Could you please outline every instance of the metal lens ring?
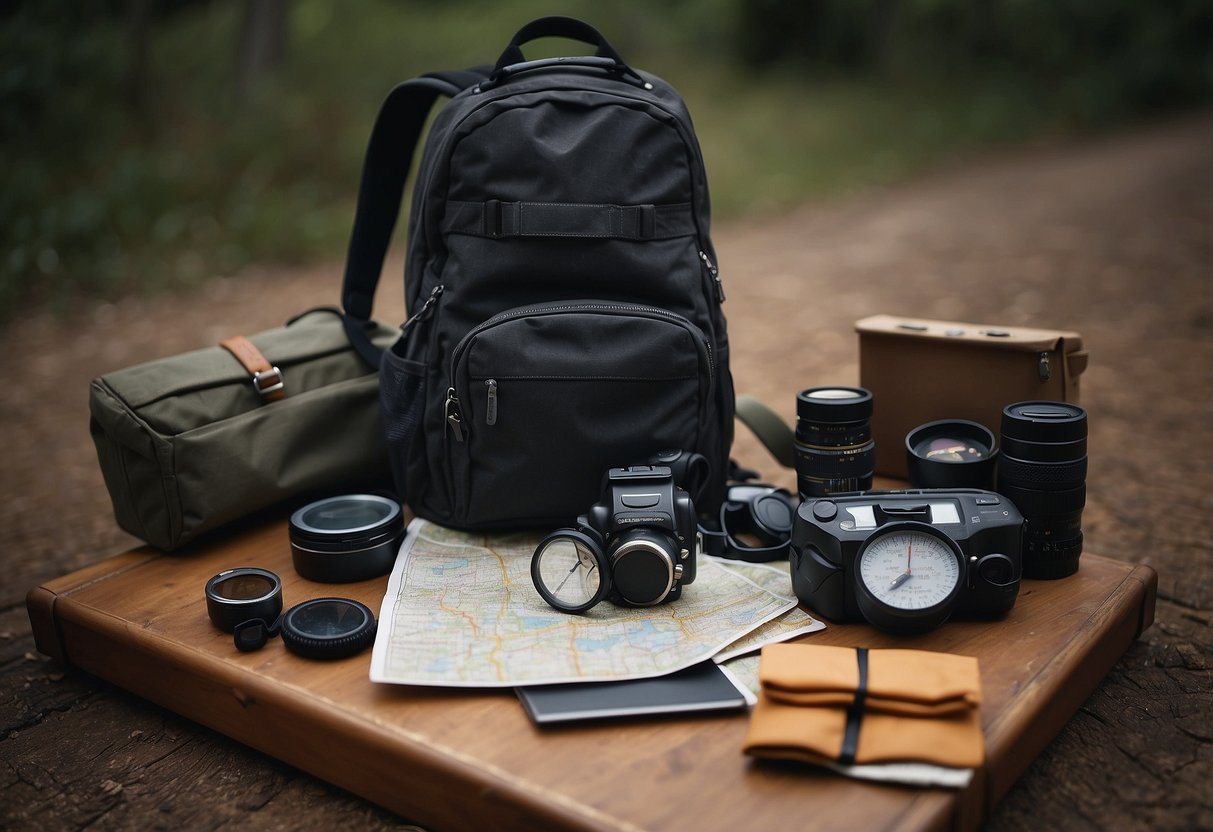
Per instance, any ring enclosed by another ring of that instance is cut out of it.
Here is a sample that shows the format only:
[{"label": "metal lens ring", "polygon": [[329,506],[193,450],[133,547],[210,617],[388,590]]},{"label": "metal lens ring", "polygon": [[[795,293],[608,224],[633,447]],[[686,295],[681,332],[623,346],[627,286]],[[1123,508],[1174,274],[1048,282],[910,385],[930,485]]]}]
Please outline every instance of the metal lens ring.
[{"label": "metal lens ring", "polygon": [[271,571],[253,567],[242,567],[223,571],[209,579],[204,588],[208,614],[214,625],[226,632],[233,632],[241,622],[257,619],[272,623],[282,611],[282,587],[280,578]]},{"label": "metal lens ring", "polygon": [[280,634],[286,647],[295,654],[312,659],[339,659],[357,654],[374,642],[377,624],[373,612],[365,605],[353,599],[327,597],[307,600],[294,606],[282,617]]},{"label": "metal lens ring", "polygon": [[678,559],[678,549],[668,538],[646,530],[637,530],[623,535],[610,553],[612,578],[615,590],[625,603],[636,606],[651,606],[659,603],[667,598],[674,586],[675,564]]},{"label": "metal lens ring", "polygon": [[537,546],[531,562],[531,576],[536,589],[546,602],[555,609],[569,613],[578,613],[586,611],[601,601],[612,587],[606,558],[597,540],[581,531],[573,529],[560,529],[546,536]]}]

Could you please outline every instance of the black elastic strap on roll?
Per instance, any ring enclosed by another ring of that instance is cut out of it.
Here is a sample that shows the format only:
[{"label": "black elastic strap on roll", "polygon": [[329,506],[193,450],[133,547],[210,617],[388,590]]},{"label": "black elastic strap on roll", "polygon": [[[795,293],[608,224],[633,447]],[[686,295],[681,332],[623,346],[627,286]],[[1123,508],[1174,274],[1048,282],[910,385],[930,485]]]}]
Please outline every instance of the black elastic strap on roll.
[{"label": "black elastic strap on roll", "polygon": [[839,762],[845,765],[851,765],[855,763],[859,733],[862,722],[868,684],[868,648],[857,648],[858,680],[853,702],[847,713],[847,718],[842,745],[839,756]]}]

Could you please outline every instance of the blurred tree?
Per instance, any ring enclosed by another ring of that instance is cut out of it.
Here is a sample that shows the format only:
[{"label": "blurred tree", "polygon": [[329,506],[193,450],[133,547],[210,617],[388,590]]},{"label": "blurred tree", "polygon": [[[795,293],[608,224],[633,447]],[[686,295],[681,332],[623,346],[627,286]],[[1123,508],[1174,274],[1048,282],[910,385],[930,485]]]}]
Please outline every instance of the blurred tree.
[{"label": "blurred tree", "polygon": [[288,0],[245,0],[238,50],[237,100],[244,103],[260,78],[280,65],[285,54],[289,5]]},{"label": "blurred tree", "polygon": [[1166,3],[1143,3],[1136,0],[816,0],[737,0],[740,57],[751,66],[880,73],[909,81],[998,78],[1029,90],[1068,123],[1102,123],[1140,113],[1185,105],[1213,98],[1213,4],[1206,0],[1176,0]]}]

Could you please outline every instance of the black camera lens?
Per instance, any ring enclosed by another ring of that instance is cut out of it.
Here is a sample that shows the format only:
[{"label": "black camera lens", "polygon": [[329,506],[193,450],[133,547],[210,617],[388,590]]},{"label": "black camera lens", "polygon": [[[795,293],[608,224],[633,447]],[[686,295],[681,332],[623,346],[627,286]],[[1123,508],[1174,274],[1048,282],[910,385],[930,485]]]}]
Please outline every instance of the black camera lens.
[{"label": "black camera lens", "polygon": [[651,606],[666,598],[673,586],[677,549],[672,548],[670,540],[662,535],[646,530],[635,530],[621,535],[618,544],[611,553],[614,588],[625,602],[635,606]]},{"label": "black camera lens", "polygon": [[209,579],[204,590],[209,617],[216,626],[227,632],[231,632],[242,622],[254,619],[274,621],[282,610],[281,581],[275,573],[254,567],[243,567],[224,571]]},{"label": "black camera lens", "polygon": [[910,431],[906,438],[907,461],[910,483],[917,488],[970,488],[989,489],[992,484],[997,450],[992,432],[980,423],[964,420],[941,420],[927,423]]},{"label": "black camera lens", "polygon": [[383,575],[391,571],[404,534],[403,516],[399,503],[377,495],[355,494],[322,499],[307,505],[292,514],[288,526],[294,567],[299,575],[314,582],[339,583],[360,581]]},{"label": "black camera lens", "polygon": [[1068,576],[1077,571],[1082,547],[1081,517],[1086,495],[1085,481],[1087,468],[1087,416],[1084,409],[1074,404],[1045,401],[1013,403],[1004,408],[1001,423],[1001,457],[998,467],[997,490],[1011,500],[1024,516],[1023,572],[1026,577],[1050,579]]},{"label": "black camera lens", "polygon": [[800,496],[805,499],[846,492],[871,489],[876,447],[871,437],[870,420],[873,408],[873,394],[862,388],[840,387],[818,387],[804,390],[797,397],[797,425],[795,435],[796,466]]}]

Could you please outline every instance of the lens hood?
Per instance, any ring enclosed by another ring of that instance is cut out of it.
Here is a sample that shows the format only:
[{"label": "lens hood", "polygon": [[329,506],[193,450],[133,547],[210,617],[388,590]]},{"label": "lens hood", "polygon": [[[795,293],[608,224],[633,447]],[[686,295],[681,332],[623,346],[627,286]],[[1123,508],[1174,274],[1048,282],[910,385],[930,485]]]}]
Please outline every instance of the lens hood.
[{"label": "lens hood", "polygon": [[905,440],[909,478],[912,485],[921,488],[971,488],[990,489],[993,482],[995,462],[998,454],[993,433],[982,424],[973,421],[956,419],[929,422],[910,431]]}]

